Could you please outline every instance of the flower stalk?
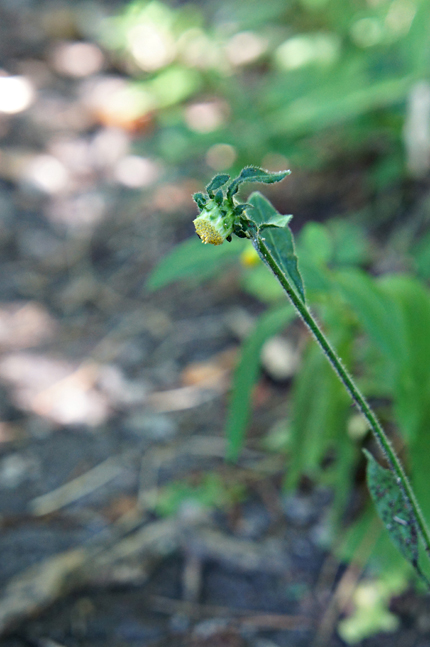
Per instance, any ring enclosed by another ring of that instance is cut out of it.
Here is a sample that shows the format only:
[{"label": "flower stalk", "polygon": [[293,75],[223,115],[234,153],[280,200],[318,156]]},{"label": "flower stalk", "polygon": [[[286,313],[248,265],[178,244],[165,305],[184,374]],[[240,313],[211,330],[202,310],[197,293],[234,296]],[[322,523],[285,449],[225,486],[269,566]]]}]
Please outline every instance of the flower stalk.
[{"label": "flower stalk", "polygon": [[396,476],[397,482],[402,491],[407,506],[412,512],[416,520],[426,550],[430,555],[430,534],[410,482],[392,445],[371,407],[362,394],[347,370],[344,366],[307,307],[297,295],[285,274],[279,266],[265,243],[264,237],[258,236],[253,242],[256,249],[263,261],[277,278],[300,317],[310,331],[353,401],[366,420],[391,469]]},{"label": "flower stalk", "polygon": [[271,173],[257,167],[245,167],[237,178],[229,182],[230,178],[227,174],[216,175],[206,188],[207,194],[197,193],[193,197],[201,212],[194,222],[196,231],[203,242],[218,245],[231,240],[231,234],[250,239],[261,260],[267,265],[281,285],[298,314],[312,334],[344,387],[367,422],[388,464],[389,470],[384,468],[364,449],[368,461],[367,472],[367,482],[378,513],[385,525],[392,540],[430,589],[430,583],[418,564],[418,535],[422,539],[426,552],[430,556],[430,534],[408,477],[391,443],[372,409],[319,326],[306,304],[304,285],[299,271],[292,233],[288,226],[291,216],[280,215],[269,201],[256,191],[248,199],[248,203],[238,203],[234,197],[243,182],[255,182],[272,183],[282,180],[290,171]]}]

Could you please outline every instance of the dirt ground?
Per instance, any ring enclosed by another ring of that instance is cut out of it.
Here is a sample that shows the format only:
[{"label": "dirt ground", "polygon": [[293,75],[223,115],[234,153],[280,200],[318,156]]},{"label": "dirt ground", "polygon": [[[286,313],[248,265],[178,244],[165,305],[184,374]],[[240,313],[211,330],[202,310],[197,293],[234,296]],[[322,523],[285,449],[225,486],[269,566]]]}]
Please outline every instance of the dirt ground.
[{"label": "dirt ground", "polygon": [[[0,0],[0,68],[14,77],[31,81],[16,88],[16,105],[0,115],[0,330],[0,643],[5,647],[175,646],[280,647],[343,645],[335,629],[343,610],[342,585],[361,576],[353,567],[340,564],[322,547],[331,492],[309,486],[295,495],[282,494],[283,458],[262,452],[253,438],[273,424],[284,407],[288,386],[263,377],[258,387],[251,439],[237,466],[224,463],[223,423],[231,372],[244,329],[262,307],[240,292],[234,270],[205,285],[177,285],[152,294],[144,288],[148,272],[174,244],[192,234],[194,181],[162,177],[156,165],[148,168],[139,187],[129,188],[123,174],[137,133],[117,123],[94,99],[96,83],[113,73],[101,50],[90,38],[91,17],[110,10],[116,3],[71,3]],[[400,620],[400,630],[361,642],[363,646],[430,647],[430,618],[427,600],[407,592],[391,603]],[[227,503],[216,510],[189,501],[168,515],[159,506],[160,497],[167,507],[181,479],[198,486],[207,474],[216,474],[230,495]],[[62,46],[80,38],[91,45],[93,68],[76,74],[65,64],[72,54]]]}]

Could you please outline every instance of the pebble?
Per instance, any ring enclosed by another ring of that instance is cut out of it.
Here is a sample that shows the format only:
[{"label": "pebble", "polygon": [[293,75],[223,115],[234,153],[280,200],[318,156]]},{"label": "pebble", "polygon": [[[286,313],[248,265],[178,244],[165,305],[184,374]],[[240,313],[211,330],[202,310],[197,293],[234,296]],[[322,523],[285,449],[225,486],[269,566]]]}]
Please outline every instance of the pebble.
[{"label": "pebble", "polygon": [[293,523],[298,527],[302,527],[306,526],[315,520],[316,513],[315,504],[311,498],[306,498],[302,496],[293,494],[295,495],[287,495],[283,500],[283,507],[287,520]]},{"label": "pebble", "polygon": [[278,335],[266,341],[262,348],[261,357],[262,366],[273,380],[278,381],[284,381],[294,376],[299,366],[299,354],[297,348],[293,346],[290,340]]},{"label": "pebble", "polygon": [[124,425],[127,430],[139,436],[143,436],[149,440],[157,442],[167,442],[176,436],[178,430],[178,426],[174,419],[162,414],[149,414],[143,410],[138,410],[130,415],[125,421]]}]

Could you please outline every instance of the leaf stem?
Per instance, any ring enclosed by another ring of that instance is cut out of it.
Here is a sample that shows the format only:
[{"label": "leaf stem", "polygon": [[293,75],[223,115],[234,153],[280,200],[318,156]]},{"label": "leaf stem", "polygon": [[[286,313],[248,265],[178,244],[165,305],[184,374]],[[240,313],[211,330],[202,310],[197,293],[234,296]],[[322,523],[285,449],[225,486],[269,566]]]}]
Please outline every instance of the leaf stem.
[{"label": "leaf stem", "polygon": [[305,304],[295,291],[288,278],[276,261],[265,243],[264,237],[257,233],[253,238],[254,247],[264,262],[269,267],[284,289],[287,295],[303,321],[313,335],[340,380],[351,397],[353,401],[368,423],[378,443],[381,448],[403,494],[406,504],[414,515],[427,552],[430,553],[430,534],[410,482],[398,457],[391,443],[372,409],[346,369]]}]

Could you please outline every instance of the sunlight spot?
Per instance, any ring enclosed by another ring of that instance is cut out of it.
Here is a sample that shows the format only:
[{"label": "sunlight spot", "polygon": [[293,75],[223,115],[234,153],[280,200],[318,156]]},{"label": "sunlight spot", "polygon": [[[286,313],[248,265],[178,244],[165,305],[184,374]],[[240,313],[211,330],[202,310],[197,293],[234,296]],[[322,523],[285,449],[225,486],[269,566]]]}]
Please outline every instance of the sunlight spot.
[{"label": "sunlight spot", "polygon": [[349,644],[359,643],[364,639],[379,632],[393,632],[399,627],[399,620],[389,609],[389,601],[392,595],[401,591],[404,587],[401,579],[393,574],[391,580],[365,581],[360,582],[355,589],[350,604],[350,615],[342,620],[338,626],[341,637]]},{"label": "sunlight spot", "polygon": [[260,36],[250,31],[235,34],[227,43],[226,48],[227,57],[232,64],[238,66],[246,64],[256,60],[266,51],[268,42]]},{"label": "sunlight spot", "polygon": [[194,192],[200,188],[199,184],[192,180],[186,180],[188,181],[183,181],[179,184],[165,184],[157,188],[153,197],[153,205],[156,210],[162,211],[168,213],[173,213],[178,212],[178,210],[186,209],[187,210],[196,208],[191,196]]},{"label": "sunlight spot", "polygon": [[41,191],[50,194],[59,193],[67,187],[69,180],[69,174],[65,166],[57,159],[50,155],[38,155],[33,158],[24,171],[23,178],[26,182]]},{"label": "sunlight spot", "polygon": [[77,368],[67,361],[46,356],[27,353],[16,353],[4,357],[0,363],[0,377],[11,389],[14,402],[20,408],[46,418],[57,424],[68,425],[86,424],[90,426],[96,426],[106,421],[109,415],[109,404],[106,396],[99,392],[95,387],[99,372],[99,367],[94,364],[84,364]]},{"label": "sunlight spot", "polygon": [[234,147],[228,144],[216,144],[210,147],[206,155],[206,162],[208,166],[215,170],[222,170],[230,168],[237,158],[237,153]]},{"label": "sunlight spot", "polygon": [[99,47],[92,43],[80,42],[64,42],[57,45],[53,51],[52,56],[52,63],[55,70],[59,73],[68,76],[80,78],[92,75],[100,71],[104,62],[104,57]]},{"label": "sunlight spot", "polygon": [[392,31],[400,35],[406,34],[409,31],[411,24],[416,12],[416,7],[411,0],[394,0],[391,4],[385,20],[386,26]]},{"label": "sunlight spot", "polygon": [[129,129],[134,127],[135,121],[145,115],[155,107],[156,101],[153,95],[146,89],[133,85],[122,78],[108,77],[102,77],[92,82],[85,88],[84,101],[93,113],[105,125]]},{"label": "sunlight spot", "polygon": [[159,169],[157,164],[150,159],[132,155],[120,159],[114,170],[114,175],[118,182],[130,188],[138,188],[148,186],[154,183],[159,178]]},{"label": "sunlight spot", "polygon": [[92,174],[92,161],[90,155],[90,143],[85,137],[68,137],[63,135],[56,138],[52,138],[49,144],[48,152],[64,164],[69,171],[75,176],[86,177]]},{"label": "sunlight spot", "polygon": [[178,40],[178,47],[181,53],[181,57],[187,66],[201,69],[218,68],[222,67],[222,60],[221,51],[218,45],[214,42],[199,28],[192,28],[183,33]]},{"label": "sunlight spot", "polygon": [[32,103],[35,97],[35,93],[33,87],[28,79],[23,76],[0,76],[0,112],[8,114],[14,114],[19,113],[27,109]]},{"label": "sunlight spot", "polygon": [[127,35],[131,53],[139,67],[145,71],[150,72],[155,71],[169,64],[174,59],[176,52],[175,44],[169,32],[157,25],[149,22],[134,26]]},{"label": "sunlight spot", "polygon": [[303,66],[314,63],[319,65],[330,64],[336,60],[339,54],[340,48],[340,43],[338,38],[335,34],[323,33],[319,33],[311,35],[299,35],[289,39],[279,46],[275,53],[275,58],[278,64],[283,68],[289,70],[297,69]]},{"label": "sunlight spot", "polygon": [[56,332],[56,322],[42,305],[34,302],[25,303],[19,302],[3,305],[0,309],[0,347],[4,349],[21,348],[26,348],[34,346],[51,337]]},{"label": "sunlight spot", "polygon": [[91,144],[90,153],[90,157],[93,163],[99,168],[106,168],[114,165],[128,153],[130,140],[128,134],[123,130],[115,127],[101,129],[95,136]]},{"label": "sunlight spot", "polygon": [[214,131],[224,124],[226,110],[224,104],[219,101],[210,101],[192,104],[185,109],[185,120],[189,128],[195,132],[204,133],[209,133]]},{"label": "sunlight spot", "polygon": [[66,226],[69,233],[86,235],[93,230],[98,223],[102,221],[106,214],[107,208],[107,202],[106,195],[97,191],[90,191],[86,193],[77,193],[51,202],[46,211],[47,218],[52,222]]},{"label": "sunlight spot", "polygon": [[413,86],[409,93],[408,97],[405,124],[403,130],[403,136],[406,153],[408,170],[416,178],[424,177],[430,168],[430,84],[426,82],[422,81]]},{"label": "sunlight spot", "polygon": [[282,171],[290,167],[290,163],[286,157],[278,153],[267,153],[262,160],[261,166],[269,171],[274,172]]}]

